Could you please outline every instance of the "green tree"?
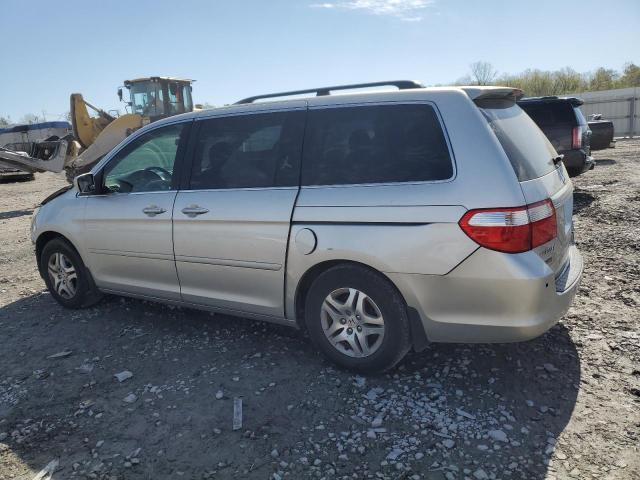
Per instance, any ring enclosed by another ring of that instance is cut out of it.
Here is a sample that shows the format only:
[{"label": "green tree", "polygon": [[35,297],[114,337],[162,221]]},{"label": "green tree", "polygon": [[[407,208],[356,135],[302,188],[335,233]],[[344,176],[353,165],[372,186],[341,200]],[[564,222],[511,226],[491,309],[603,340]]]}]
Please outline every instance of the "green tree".
[{"label": "green tree", "polygon": [[600,67],[595,71],[590,79],[589,85],[589,89],[593,91],[613,89],[617,85],[615,85],[618,74],[615,70],[611,69],[607,69]]},{"label": "green tree", "polygon": [[11,123],[9,118],[7,117],[0,116],[0,127],[5,127],[9,125]]},{"label": "green tree", "polygon": [[618,79],[617,84],[617,88],[636,87],[640,87],[640,67],[630,62],[624,65],[622,76]]},{"label": "green tree", "polygon": [[568,67],[554,72],[554,85],[553,89],[556,94],[579,92],[587,89],[588,87],[583,75]]}]

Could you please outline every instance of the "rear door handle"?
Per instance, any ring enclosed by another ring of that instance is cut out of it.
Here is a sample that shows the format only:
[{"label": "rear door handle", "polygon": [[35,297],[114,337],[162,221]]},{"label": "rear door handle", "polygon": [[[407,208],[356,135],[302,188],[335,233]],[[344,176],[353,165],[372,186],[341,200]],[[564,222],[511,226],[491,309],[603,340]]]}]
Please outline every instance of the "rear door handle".
[{"label": "rear door handle", "polygon": [[161,207],[159,207],[155,205],[151,205],[144,208],[142,209],[143,213],[151,217],[153,217],[160,214],[165,213],[167,210]]},{"label": "rear door handle", "polygon": [[181,210],[182,213],[192,218],[198,215],[200,215],[205,214],[209,212],[209,210],[203,207],[201,207],[197,205],[189,205]]}]

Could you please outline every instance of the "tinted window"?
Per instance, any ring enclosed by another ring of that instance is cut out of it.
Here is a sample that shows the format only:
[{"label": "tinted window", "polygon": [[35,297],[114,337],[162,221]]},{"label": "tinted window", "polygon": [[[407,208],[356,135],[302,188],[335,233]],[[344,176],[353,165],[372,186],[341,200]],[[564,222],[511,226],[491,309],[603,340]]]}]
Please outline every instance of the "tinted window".
[{"label": "tinted window", "polygon": [[301,148],[304,128],[305,111],[291,111],[289,112],[263,113],[210,119],[202,122],[196,145],[190,189],[217,189],[286,186],[298,185]]},{"label": "tinted window", "polygon": [[310,111],[306,133],[303,166],[303,183],[307,185],[331,185],[445,180],[453,176],[453,167],[446,141],[434,109],[428,105],[408,105],[362,106],[319,109]]},{"label": "tinted window", "polygon": [[588,123],[585,118],[581,111],[579,107],[573,107],[573,108],[578,124],[584,126],[588,125]]},{"label": "tinted window", "polygon": [[536,123],[541,126],[550,126],[558,124],[569,124],[574,125],[576,121],[572,105],[568,102],[564,101],[552,101],[550,102],[522,102],[519,104]]},{"label": "tinted window", "polygon": [[511,101],[496,101],[491,100],[476,102],[487,120],[509,159],[519,180],[524,181],[540,177],[554,170],[553,158],[557,156],[556,151],[539,128],[525,112]]},{"label": "tinted window", "polygon": [[182,123],[156,129],[141,136],[130,143],[110,160],[104,171],[104,185],[107,190],[114,192],[137,192],[160,191],[171,189],[175,161],[182,133],[187,131]]}]

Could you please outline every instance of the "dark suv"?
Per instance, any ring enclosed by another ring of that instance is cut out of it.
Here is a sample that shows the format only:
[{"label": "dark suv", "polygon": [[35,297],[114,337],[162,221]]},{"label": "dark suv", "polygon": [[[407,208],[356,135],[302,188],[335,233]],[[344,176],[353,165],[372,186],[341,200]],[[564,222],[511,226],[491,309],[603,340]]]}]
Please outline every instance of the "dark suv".
[{"label": "dark suv", "polygon": [[521,99],[518,104],[534,121],[545,134],[558,153],[564,156],[563,161],[570,175],[575,176],[595,167],[595,161],[590,155],[590,144],[591,132],[585,119],[579,107],[583,102],[580,98],[570,97],[544,96],[546,97],[533,97]]}]

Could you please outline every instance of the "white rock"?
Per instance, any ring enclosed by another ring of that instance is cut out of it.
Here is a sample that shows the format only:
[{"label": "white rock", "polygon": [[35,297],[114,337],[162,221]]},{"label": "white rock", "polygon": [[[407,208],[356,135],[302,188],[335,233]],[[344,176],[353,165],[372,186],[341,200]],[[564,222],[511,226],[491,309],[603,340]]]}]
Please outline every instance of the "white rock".
[{"label": "white rock", "polygon": [[223,398],[224,394],[224,393],[222,389],[221,389],[217,391],[215,395],[215,398],[218,399],[218,400]]},{"label": "white rock", "polygon": [[475,420],[476,417],[468,413],[461,409],[456,409],[456,413],[461,416],[470,419]]},{"label": "white rock", "polygon": [[487,433],[493,440],[503,442],[508,442],[508,438],[505,432],[501,430],[491,430]]},{"label": "white rock", "polygon": [[387,455],[386,459],[389,460],[395,460],[405,453],[400,449],[394,449]]},{"label": "white rock", "polygon": [[134,394],[133,393],[129,393],[126,397],[123,398],[123,401],[127,403],[133,403],[137,400],[137,396]]},{"label": "white rock", "polygon": [[442,443],[445,448],[450,449],[454,447],[455,446],[455,442],[453,440],[449,439],[446,439],[442,441]]},{"label": "white rock", "polygon": [[366,398],[371,401],[375,401],[377,398],[379,394],[383,393],[383,389],[379,387],[377,387],[369,390],[365,396],[365,398]]},{"label": "white rock", "polygon": [[381,413],[377,415],[372,422],[372,427],[375,428],[381,427],[383,420],[384,415],[385,414]]},{"label": "white rock", "polygon": [[481,470],[480,468],[473,472],[473,476],[478,480],[485,480],[489,479],[489,477],[486,472],[482,469]]},{"label": "white rock", "polygon": [[120,383],[125,381],[128,379],[133,377],[133,373],[127,370],[114,374],[114,376]]},{"label": "white rock", "polygon": [[545,363],[543,366],[543,367],[546,371],[550,373],[557,372],[558,370],[553,364],[549,363]]}]

